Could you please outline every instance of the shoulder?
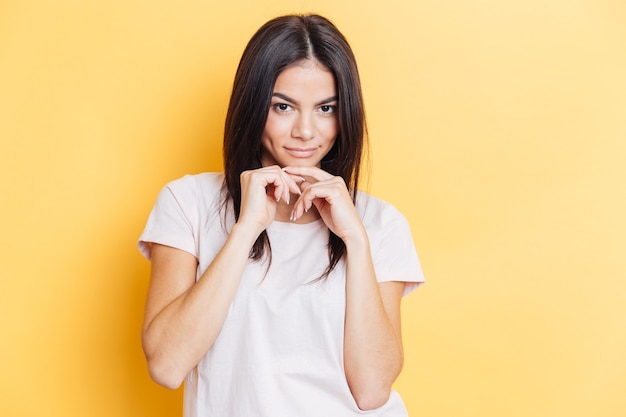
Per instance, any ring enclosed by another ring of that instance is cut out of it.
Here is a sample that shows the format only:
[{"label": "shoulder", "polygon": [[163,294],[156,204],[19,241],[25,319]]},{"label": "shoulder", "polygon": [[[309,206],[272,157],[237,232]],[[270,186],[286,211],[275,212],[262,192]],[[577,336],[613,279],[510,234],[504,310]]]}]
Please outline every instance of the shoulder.
[{"label": "shoulder", "polygon": [[191,216],[195,212],[203,213],[213,209],[218,203],[222,194],[223,177],[223,173],[208,172],[191,175],[187,175],[169,182],[162,189],[157,200],[157,205],[163,207],[169,207],[176,208],[183,211],[187,216]]},{"label": "shoulder", "polygon": [[369,239],[372,251],[372,257],[378,282],[397,281],[409,283],[405,287],[403,295],[406,295],[424,281],[424,277],[414,244],[413,237],[409,223],[405,216],[391,204],[360,191],[357,195],[356,206],[360,214]]},{"label": "shoulder", "polygon": [[391,203],[370,195],[364,192],[358,192],[355,204],[368,235],[373,249],[383,245],[407,244],[412,241],[412,235],[410,225],[405,216],[395,207]]},{"label": "shoulder", "polygon": [[357,210],[362,219],[364,225],[368,231],[372,231],[376,229],[385,228],[392,224],[405,224],[408,228],[408,223],[404,215],[390,203],[359,190],[355,203]]},{"label": "shoulder", "polygon": [[198,174],[187,175],[169,182],[165,187],[173,192],[177,193],[192,192],[196,192],[200,191],[204,192],[211,191],[217,191],[221,189],[224,177],[223,173],[219,172],[207,172]]}]

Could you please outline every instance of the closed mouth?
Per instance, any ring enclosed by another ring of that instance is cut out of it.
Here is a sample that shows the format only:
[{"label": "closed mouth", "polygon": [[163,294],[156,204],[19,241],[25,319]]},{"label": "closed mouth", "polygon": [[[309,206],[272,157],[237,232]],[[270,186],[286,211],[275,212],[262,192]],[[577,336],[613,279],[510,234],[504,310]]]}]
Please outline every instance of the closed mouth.
[{"label": "closed mouth", "polygon": [[309,157],[313,155],[317,150],[317,148],[285,148],[286,151],[291,155],[297,157]]}]

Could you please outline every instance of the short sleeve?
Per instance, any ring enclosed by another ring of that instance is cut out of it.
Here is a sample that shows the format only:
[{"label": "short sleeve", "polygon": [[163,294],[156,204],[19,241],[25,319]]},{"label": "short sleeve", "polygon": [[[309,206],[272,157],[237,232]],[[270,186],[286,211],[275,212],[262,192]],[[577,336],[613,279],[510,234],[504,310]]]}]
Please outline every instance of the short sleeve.
[{"label": "short sleeve", "polygon": [[414,243],[409,224],[405,217],[391,205],[376,199],[367,204],[368,220],[365,224],[369,235],[376,277],[379,283],[392,281],[405,282],[404,297],[425,282],[421,266]]},{"label": "short sleeve", "polygon": [[194,183],[190,177],[184,177],[169,184],[162,189],[150,214],[145,228],[139,239],[138,246],[141,253],[149,260],[151,256],[151,243],[157,243],[186,251],[197,257],[197,248],[195,236],[198,234],[194,227],[197,210],[197,190],[193,187]]}]

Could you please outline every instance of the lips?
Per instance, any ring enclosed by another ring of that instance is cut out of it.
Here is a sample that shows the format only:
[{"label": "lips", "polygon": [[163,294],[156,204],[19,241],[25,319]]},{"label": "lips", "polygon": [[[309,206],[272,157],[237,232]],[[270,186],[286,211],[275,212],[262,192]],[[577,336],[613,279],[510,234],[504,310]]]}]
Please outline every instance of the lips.
[{"label": "lips", "polygon": [[285,149],[292,157],[299,158],[307,158],[311,157],[316,153],[317,149],[318,148],[285,148]]}]

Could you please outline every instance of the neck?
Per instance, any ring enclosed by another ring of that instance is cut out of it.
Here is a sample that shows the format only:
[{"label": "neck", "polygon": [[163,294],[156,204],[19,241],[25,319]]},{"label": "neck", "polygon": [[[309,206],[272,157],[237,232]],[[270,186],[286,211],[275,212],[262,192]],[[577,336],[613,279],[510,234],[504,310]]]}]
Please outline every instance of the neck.
[{"label": "neck", "polygon": [[302,224],[309,223],[315,221],[320,218],[319,214],[314,206],[302,215],[303,216],[294,222],[290,220],[291,213],[295,204],[299,196],[295,194],[290,194],[290,202],[291,203],[287,204],[282,200],[277,204],[275,217],[275,221],[284,222],[288,222],[298,224]]}]

